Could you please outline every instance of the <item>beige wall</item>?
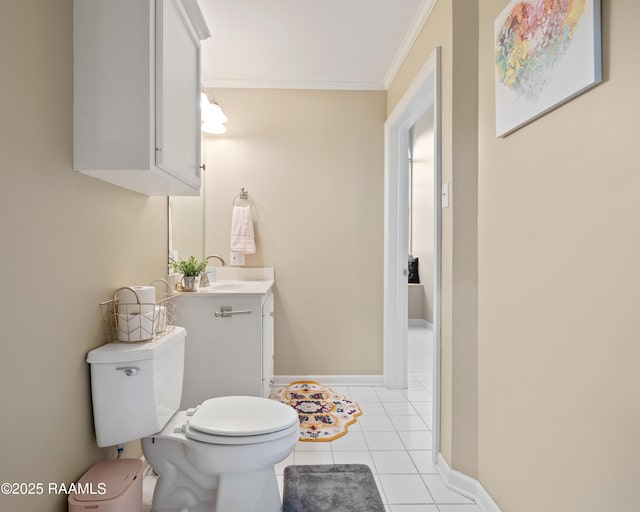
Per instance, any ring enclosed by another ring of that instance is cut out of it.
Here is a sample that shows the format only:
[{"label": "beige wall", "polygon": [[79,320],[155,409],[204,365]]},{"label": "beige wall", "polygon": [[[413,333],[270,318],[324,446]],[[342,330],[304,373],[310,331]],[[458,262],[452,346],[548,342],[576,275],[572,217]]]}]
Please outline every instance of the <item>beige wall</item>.
[{"label": "beige wall", "polygon": [[493,21],[506,4],[504,0],[480,2],[480,72],[479,321],[480,346],[479,361],[479,472],[481,481],[505,512],[600,512],[605,511],[630,512],[640,510],[638,461],[640,457],[640,344],[638,340],[638,306],[640,302],[640,229],[640,187],[638,129],[640,118],[640,75],[636,39],[640,5],[636,0],[603,1],[602,5],[604,83],[503,139],[495,138]]},{"label": "beige wall", "polygon": [[477,55],[477,2],[470,0],[438,0],[432,12],[389,90],[387,111],[391,113],[415,77],[437,46],[441,48],[441,74],[440,83],[442,90],[441,135],[442,180],[450,184],[451,207],[443,210],[442,223],[442,289],[441,414],[441,451],[453,468],[472,476],[477,476],[477,208]]},{"label": "beige wall", "polygon": [[[2,285],[0,308],[2,334],[0,338],[0,407],[3,417],[0,428],[0,482],[73,482],[94,463],[110,455],[96,447],[93,429],[88,365],[84,362],[87,351],[105,342],[98,303],[109,298],[115,288],[129,283],[143,283],[164,275],[166,252],[166,198],[145,198],[72,171],[72,0],[14,0],[2,3],[0,18],[2,78],[0,100],[0,281]],[[45,494],[41,496],[0,496],[0,510],[19,512],[66,512],[66,496]]]},{"label": "beige wall", "polygon": [[386,116],[386,92],[222,89],[211,91],[228,116],[228,132],[222,137],[207,137],[205,228],[205,252],[228,256],[232,200],[242,186],[247,189],[254,201],[257,254],[247,256],[246,266],[274,266],[276,271],[275,374],[382,374],[383,230],[383,127]]}]

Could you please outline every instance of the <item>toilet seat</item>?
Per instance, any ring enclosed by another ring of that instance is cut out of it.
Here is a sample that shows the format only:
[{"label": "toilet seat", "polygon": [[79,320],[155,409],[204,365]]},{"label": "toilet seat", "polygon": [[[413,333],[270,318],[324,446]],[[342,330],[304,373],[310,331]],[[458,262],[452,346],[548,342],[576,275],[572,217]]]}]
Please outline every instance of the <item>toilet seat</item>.
[{"label": "toilet seat", "polygon": [[279,402],[263,398],[247,396],[228,396],[206,400],[197,409],[187,424],[184,434],[187,438],[202,442],[216,444],[250,444],[266,442],[286,436],[299,428],[299,421],[298,416],[294,409],[289,406]]},{"label": "toilet seat", "polygon": [[222,436],[202,433],[187,426],[184,435],[191,440],[210,444],[227,445],[243,445],[263,443],[285,437],[299,430],[299,425],[297,424],[286,429],[271,433],[253,436]]}]

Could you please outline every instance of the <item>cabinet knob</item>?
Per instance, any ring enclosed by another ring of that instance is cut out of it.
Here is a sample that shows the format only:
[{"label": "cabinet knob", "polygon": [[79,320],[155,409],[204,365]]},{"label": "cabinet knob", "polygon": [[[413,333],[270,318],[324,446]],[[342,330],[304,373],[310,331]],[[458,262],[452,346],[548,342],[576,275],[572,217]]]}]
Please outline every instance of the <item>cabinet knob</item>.
[{"label": "cabinet knob", "polygon": [[200,169],[203,169],[201,170],[206,171],[206,164],[202,164],[201,166],[200,164]]}]

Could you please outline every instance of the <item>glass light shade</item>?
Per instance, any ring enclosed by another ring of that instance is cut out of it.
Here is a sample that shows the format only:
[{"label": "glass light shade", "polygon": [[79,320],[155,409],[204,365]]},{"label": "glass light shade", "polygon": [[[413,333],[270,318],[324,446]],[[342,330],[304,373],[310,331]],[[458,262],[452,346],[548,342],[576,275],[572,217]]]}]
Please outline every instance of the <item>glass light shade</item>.
[{"label": "glass light shade", "polygon": [[223,112],[220,106],[216,103],[211,103],[211,102],[205,93],[201,92],[201,111],[202,131],[212,134],[217,134],[226,133],[226,128],[222,125],[229,120]]},{"label": "glass light shade", "polygon": [[213,110],[213,106],[205,94],[201,91],[200,109],[201,107],[201,118],[202,122],[205,122],[213,117],[214,113]]},{"label": "glass light shade", "polygon": [[206,133],[211,134],[221,134],[226,132],[226,127],[222,123],[210,120],[202,123],[201,130]]},{"label": "glass light shade", "polygon": [[211,105],[212,109],[212,117],[211,119],[215,121],[220,123],[224,123],[228,121],[228,117],[224,114],[221,108],[216,102]]}]

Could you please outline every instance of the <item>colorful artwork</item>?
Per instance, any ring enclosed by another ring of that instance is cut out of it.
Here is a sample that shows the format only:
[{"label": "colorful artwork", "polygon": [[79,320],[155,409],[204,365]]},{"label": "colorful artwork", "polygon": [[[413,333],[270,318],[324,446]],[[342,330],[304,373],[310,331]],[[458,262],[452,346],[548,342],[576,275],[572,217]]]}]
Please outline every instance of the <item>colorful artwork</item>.
[{"label": "colorful artwork", "polygon": [[601,80],[599,0],[512,0],[495,21],[496,127],[496,134],[501,137],[570,99]]}]

